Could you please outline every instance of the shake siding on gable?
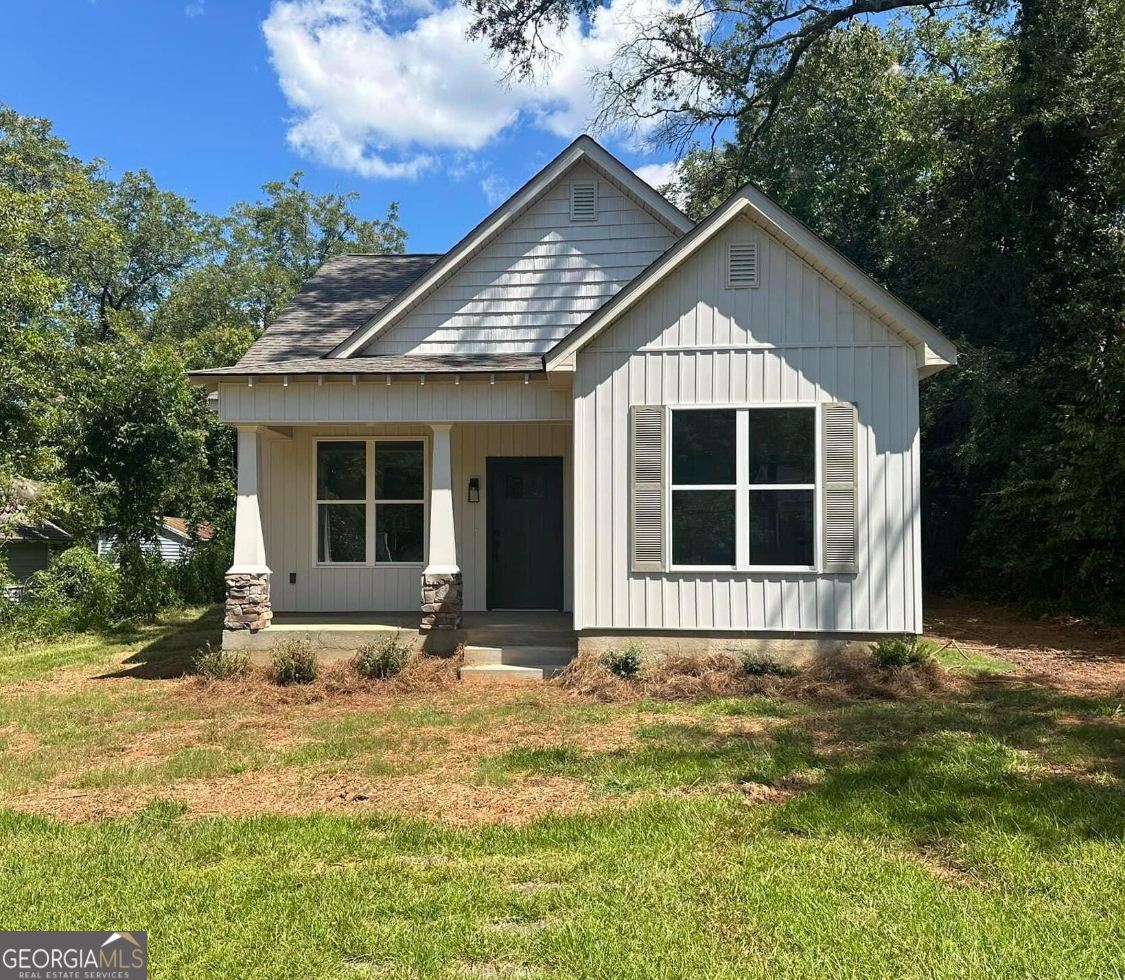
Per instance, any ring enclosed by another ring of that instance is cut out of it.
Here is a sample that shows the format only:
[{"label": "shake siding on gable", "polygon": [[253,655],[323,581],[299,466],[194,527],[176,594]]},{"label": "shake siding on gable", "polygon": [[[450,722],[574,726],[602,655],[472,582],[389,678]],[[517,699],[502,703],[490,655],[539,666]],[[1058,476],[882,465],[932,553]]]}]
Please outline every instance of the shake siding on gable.
[{"label": "shake siding on gable", "polygon": [[[575,586],[575,628],[894,632],[921,631],[917,369],[914,351],[780,244],[747,221],[737,221],[669,277],[578,355],[575,388],[575,564],[582,572]],[[821,403],[850,401],[858,405],[859,537],[858,574],[724,572],[632,573],[628,555],[628,410],[630,405],[720,405]],[[725,254],[731,240],[758,240],[761,266],[760,289],[726,289]]]},{"label": "shake siding on gable", "polygon": [[[505,353],[546,351],[616,293],[674,242],[679,236],[617,187],[585,164],[578,164],[452,277],[363,350],[367,354]],[[575,181],[597,181],[597,221],[570,221],[570,184]]]}]

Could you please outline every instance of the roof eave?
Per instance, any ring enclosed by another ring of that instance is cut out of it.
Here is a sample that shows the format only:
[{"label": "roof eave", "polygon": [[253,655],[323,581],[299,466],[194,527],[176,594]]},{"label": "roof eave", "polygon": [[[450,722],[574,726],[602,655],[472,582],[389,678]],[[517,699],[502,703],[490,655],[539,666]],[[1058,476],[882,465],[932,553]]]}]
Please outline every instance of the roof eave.
[{"label": "roof eave", "polygon": [[746,185],[658,258],[623,289],[544,356],[548,372],[574,370],[574,356],[585,346],[734,219],[743,215],[781,238],[786,245],[797,244],[796,251],[806,262],[811,255],[815,261],[847,281],[866,306],[887,316],[905,331],[903,339],[916,349],[920,374],[925,376],[957,363],[957,347],[933,325],[892,294],[796,218],[753,185]]}]

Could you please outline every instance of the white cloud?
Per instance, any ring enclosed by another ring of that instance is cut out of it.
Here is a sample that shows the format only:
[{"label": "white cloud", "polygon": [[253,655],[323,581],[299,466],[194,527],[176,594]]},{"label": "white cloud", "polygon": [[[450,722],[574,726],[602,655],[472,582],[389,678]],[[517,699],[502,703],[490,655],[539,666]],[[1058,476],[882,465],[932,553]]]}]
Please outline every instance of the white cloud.
[{"label": "white cloud", "polygon": [[512,188],[508,180],[498,174],[489,174],[479,183],[490,206],[497,207],[511,196]]},{"label": "white cloud", "polygon": [[428,0],[276,0],[262,28],[282,90],[296,114],[287,137],[298,152],[368,177],[413,177],[437,165],[441,151],[476,151],[521,120],[561,136],[572,137],[584,131],[596,111],[588,79],[593,71],[605,65],[636,21],[668,7],[670,0],[618,0],[600,13],[592,29],[573,23],[550,41],[560,54],[548,78],[539,85],[503,85],[501,67],[490,61],[485,44],[464,37],[472,14],[458,3],[436,7]]},{"label": "white cloud", "polygon": [[205,14],[205,0],[194,0],[186,5],[183,9],[184,15],[189,18],[193,18],[201,16]]},{"label": "white cloud", "polygon": [[[675,161],[649,164],[635,168],[635,173],[643,180],[655,189],[659,190],[665,185],[675,182],[677,165]],[[675,205],[682,208],[685,203],[685,195],[678,190],[674,190],[665,196]]]},{"label": "white cloud", "polygon": [[671,182],[675,175],[676,164],[673,160],[668,162],[648,164],[635,168],[635,173],[651,186],[656,189]]}]

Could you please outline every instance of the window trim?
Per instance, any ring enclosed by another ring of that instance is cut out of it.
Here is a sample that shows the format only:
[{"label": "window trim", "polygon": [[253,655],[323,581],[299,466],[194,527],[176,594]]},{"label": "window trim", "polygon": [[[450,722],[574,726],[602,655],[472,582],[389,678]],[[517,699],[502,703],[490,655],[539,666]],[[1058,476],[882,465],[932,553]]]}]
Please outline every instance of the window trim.
[{"label": "window trim", "polygon": [[[689,573],[782,574],[818,575],[822,567],[822,489],[821,402],[801,401],[783,403],[665,404],[665,423],[668,436],[665,458],[665,512],[668,516],[665,529],[665,543],[669,573]],[[749,411],[763,409],[797,409],[812,409],[815,432],[815,470],[813,484],[752,484],[749,480]],[[749,562],[749,495],[751,490],[785,490],[812,490],[814,497],[813,519],[814,560],[812,565],[754,565]],[[736,563],[732,565],[683,565],[672,562],[673,490],[735,490],[735,547]],[[673,437],[673,412],[710,409],[736,412],[736,484],[694,485],[672,483]]]},{"label": "window trim", "polygon": [[[332,569],[363,568],[423,568],[427,565],[430,501],[430,439],[428,435],[366,435],[349,435],[313,436],[311,466],[312,525],[311,530],[313,567]],[[329,442],[363,442],[366,448],[365,499],[353,501],[335,500],[321,500],[317,494],[318,445]],[[376,547],[375,513],[377,504],[420,504],[423,508],[423,559],[417,562],[379,562],[375,560]],[[376,442],[421,442],[423,446],[423,496],[421,500],[377,499],[375,495]],[[365,543],[366,559],[362,562],[319,562],[319,508],[322,503],[364,504],[366,520]]]}]

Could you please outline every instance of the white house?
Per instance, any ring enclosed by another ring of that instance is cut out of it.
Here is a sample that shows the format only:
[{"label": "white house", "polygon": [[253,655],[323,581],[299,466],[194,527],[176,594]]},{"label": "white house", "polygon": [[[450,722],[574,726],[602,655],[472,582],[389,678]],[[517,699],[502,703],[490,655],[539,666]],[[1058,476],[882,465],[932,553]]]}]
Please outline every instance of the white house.
[{"label": "white house", "polygon": [[[141,549],[149,553],[158,551],[165,562],[175,563],[187,557],[195,543],[190,525],[180,517],[164,516],[161,521],[159,532],[154,540],[142,542]],[[117,546],[117,536],[115,527],[102,528],[96,535],[96,553],[100,556],[111,556]],[[207,524],[196,527],[196,534],[199,540],[204,541],[210,540],[213,532]]]},{"label": "white house", "polygon": [[[227,641],[252,646],[280,630],[411,624],[424,635],[505,624],[564,626],[583,645],[636,634],[655,646],[692,640],[834,639],[921,630],[918,380],[956,362],[957,350],[947,338],[753,186],[745,187],[696,225],[589,137],[581,137],[444,255],[348,255],[327,262],[235,367],[194,372],[217,395],[220,418],[239,429],[236,550],[228,578]],[[510,610],[548,610],[521,619]]]}]

